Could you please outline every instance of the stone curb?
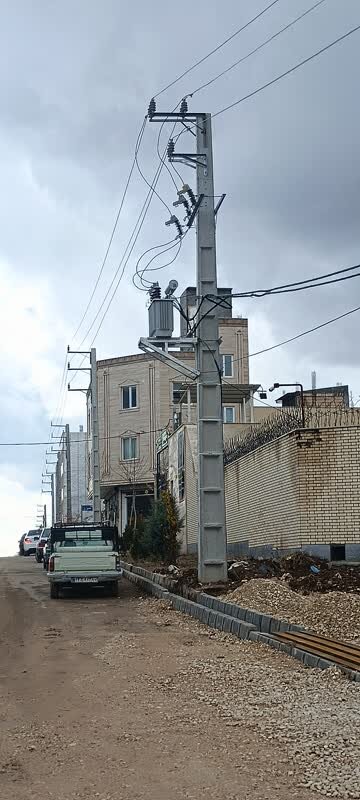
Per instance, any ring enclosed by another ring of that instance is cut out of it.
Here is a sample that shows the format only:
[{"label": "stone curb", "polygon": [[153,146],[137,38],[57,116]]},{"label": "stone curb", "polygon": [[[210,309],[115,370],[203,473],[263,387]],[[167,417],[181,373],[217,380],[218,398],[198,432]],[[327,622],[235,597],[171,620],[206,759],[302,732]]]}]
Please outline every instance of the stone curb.
[{"label": "stone curb", "polygon": [[248,639],[250,632],[255,631],[255,626],[249,623],[236,619],[229,615],[211,609],[200,604],[177,595],[169,593],[168,597],[174,609],[190,615],[200,622],[225,633],[230,633],[242,639]]},{"label": "stone curb", "polygon": [[144,577],[138,575],[128,570],[123,567],[123,574],[125,578],[139,586],[146,592],[158,598],[166,600],[169,596],[169,592],[165,589],[156,584],[150,580]]},{"label": "stone curb", "polygon": [[272,633],[292,631],[302,631],[306,630],[303,626],[292,624],[271,616],[254,610],[241,607],[236,604],[227,602],[202,592],[197,596],[200,602],[216,611],[227,614],[252,624],[260,631],[267,634]]},{"label": "stone curb", "polygon": [[[323,669],[338,666],[335,662],[322,658],[289,643],[281,642],[270,634],[286,631],[306,631],[305,627],[288,623],[268,615],[227,602],[202,592],[197,593],[196,602],[168,590],[164,586],[176,583],[166,576],[151,572],[143,568],[121,561],[124,577],[137,585],[146,592],[160,599],[169,601],[174,609],[190,615],[200,622],[220,631],[233,634],[239,638],[265,644],[298,660],[306,667]],[[353,681],[360,682],[360,672],[342,667],[339,667]]]}]

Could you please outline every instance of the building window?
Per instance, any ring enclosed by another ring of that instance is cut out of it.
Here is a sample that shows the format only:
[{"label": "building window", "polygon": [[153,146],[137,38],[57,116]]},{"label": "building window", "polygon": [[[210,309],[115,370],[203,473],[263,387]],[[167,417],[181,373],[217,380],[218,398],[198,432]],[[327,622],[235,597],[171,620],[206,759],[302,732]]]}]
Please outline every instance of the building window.
[{"label": "building window", "polygon": [[185,495],[185,453],[184,434],[183,430],[178,433],[178,492],[179,502],[183,500]]},{"label": "building window", "polygon": [[231,354],[226,354],[222,355],[222,364],[223,376],[226,377],[233,377],[233,355]]},{"label": "building window", "polygon": [[60,473],[61,477],[63,476],[64,472],[64,467],[62,462],[60,468]]},{"label": "building window", "polygon": [[130,436],[128,437],[123,437],[121,441],[121,457],[123,461],[138,459],[138,440],[137,436]]},{"label": "building window", "polygon": [[127,410],[137,408],[137,385],[130,385],[121,387],[121,406],[122,410]]},{"label": "building window", "polygon": [[174,382],[172,385],[172,401],[174,405],[178,405],[186,400],[187,390],[186,386],[182,383],[178,383]]},{"label": "building window", "polygon": [[234,406],[223,406],[223,422],[226,423],[234,423],[235,421],[235,410]]}]

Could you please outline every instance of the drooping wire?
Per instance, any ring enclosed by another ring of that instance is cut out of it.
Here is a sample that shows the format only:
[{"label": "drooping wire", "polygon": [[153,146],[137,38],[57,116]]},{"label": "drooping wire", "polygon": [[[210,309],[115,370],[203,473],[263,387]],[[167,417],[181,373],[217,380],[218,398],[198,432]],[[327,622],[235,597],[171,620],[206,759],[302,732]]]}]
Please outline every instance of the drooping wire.
[{"label": "drooping wire", "polygon": [[83,345],[97,320],[106,301],[109,296],[121,269],[120,277],[117,283],[103,319],[105,318],[107,311],[111,304],[113,297],[116,292],[125,271],[126,267],[139,235],[144,222],[154,194],[154,192],[162,170],[162,163],[157,168],[138,217],[114,276],[93,321],[81,343],[80,347]]},{"label": "drooping wire", "polygon": [[[201,321],[217,307],[222,307],[227,308],[231,307],[229,301],[233,298],[240,298],[244,299],[255,298],[260,298],[287,293],[291,293],[319,287],[319,286],[330,285],[357,277],[360,277],[360,272],[349,275],[342,274],[359,269],[360,265],[354,265],[354,266],[337,270],[336,271],[289,284],[274,287],[270,289],[262,290],[258,289],[240,293],[233,293],[216,299],[215,295],[206,295],[201,298],[194,318],[199,316],[200,310],[205,300],[213,301],[211,307],[194,323],[191,333],[194,334]],[[334,275],[343,275],[339,278],[333,278]],[[321,280],[324,278],[331,278],[331,280]]]},{"label": "drooping wire", "polygon": [[[177,249],[174,255],[170,260],[158,267],[148,269],[148,264],[143,272],[147,271],[148,272],[152,272],[162,270],[174,263],[178,256],[181,250],[183,241],[185,234],[180,238],[178,238],[177,243],[175,243],[170,247],[166,249],[168,250],[163,251],[161,255],[168,251],[173,250],[177,245]],[[148,291],[150,286],[152,282],[147,280],[142,277],[142,281],[144,281],[143,286],[143,291]],[[147,282],[148,286],[145,286],[145,281]],[[152,259],[149,263],[151,263]]]},{"label": "drooping wire", "polygon": [[114,223],[104,257],[102,262],[91,294],[81,319],[75,332],[72,337],[72,341],[75,339],[87,314],[95,294],[104,270],[112,244],[118,224],[126,198],[130,183],[136,163],[137,154],[141,143],[145,128],[146,122],[146,117],[141,126],[136,142],[134,155],[123,192],[119,208],[116,215]]},{"label": "drooping wire", "polygon": [[[80,346],[82,346],[94,325],[108,297],[118,275],[119,276],[99,324],[97,328],[91,344],[92,346],[100,330],[114,298],[125,271],[127,265],[143,225],[154,194],[154,190],[158,181],[164,164],[160,163],[156,170],[154,177],[133,230],[118,267],[114,275],[110,285],[95,318],[85,336]],[[73,381],[78,372],[75,372],[70,383]],[[85,359],[83,359],[79,366],[83,363]]]},{"label": "drooping wire", "polygon": [[[252,358],[264,354],[280,347],[284,346],[332,324],[353,314],[360,311],[360,306],[352,309],[304,331],[291,337],[276,344],[262,349],[249,354],[249,358]],[[233,363],[241,362],[244,358],[234,358]],[[206,371],[205,375],[209,373],[213,371]]]},{"label": "drooping wire", "polygon": [[[138,159],[138,155],[136,152],[135,160],[138,171],[145,183],[151,190],[153,195],[154,193],[165,208],[171,217],[172,212],[169,206],[156,189],[153,185],[153,181],[151,182],[147,179],[142,170],[139,164]],[[165,166],[168,170],[168,168],[164,160],[159,156],[163,166]]]},{"label": "drooping wire", "polygon": [[[140,257],[137,262],[135,271],[132,279],[135,286],[137,289],[148,291],[148,287],[145,287],[145,283],[150,284],[152,283],[142,276],[148,271],[151,272],[163,269],[166,265],[149,269],[150,265],[153,261],[174,248],[179,241],[179,237],[177,236],[171,240],[147,249]],[[140,263],[146,255],[155,250],[160,250],[160,252],[155,254],[147,263],[145,267],[140,268]],[[142,285],[143,289],[135,283],[135,278],[138,278]]]}]

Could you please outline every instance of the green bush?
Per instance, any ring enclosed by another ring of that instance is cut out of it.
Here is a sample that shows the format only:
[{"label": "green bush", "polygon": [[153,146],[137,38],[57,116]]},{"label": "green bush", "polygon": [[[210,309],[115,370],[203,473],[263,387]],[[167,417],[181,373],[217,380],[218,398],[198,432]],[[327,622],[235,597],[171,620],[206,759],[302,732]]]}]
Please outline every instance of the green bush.
[{"label": "green bush", "polygon": [[132,525],[128,524],[125,529],[121,538],[121,551],[125,553],[129,552],[131,549],[133,538],[134,531]]},{"label": "green bush", "polygon": [[151,553],[151,549],[149,545],[145,521],[143,517],[138,517],[137,521],[136,528],[132,530],[132,541],[129,549],[131,554],[134,559],[147,559]]}]

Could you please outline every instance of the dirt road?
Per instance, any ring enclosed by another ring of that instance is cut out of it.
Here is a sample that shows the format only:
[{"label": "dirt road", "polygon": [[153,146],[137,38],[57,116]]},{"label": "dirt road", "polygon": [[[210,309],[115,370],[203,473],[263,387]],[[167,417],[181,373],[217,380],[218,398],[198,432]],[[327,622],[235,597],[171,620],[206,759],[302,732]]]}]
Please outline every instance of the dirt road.
[{"label": "dirt road", "polygon": [[[267,800],[271,798],[307,800],[319,796],[311,782],[293,745],[299,750],[299,736],[285,712],[278,717],[275,728],[270,727],[267,709],[271,703],[262,696],[268,680],[276,683],[275,710],[281,708],[282,697],[292,713],[292,683],[302,690],[312,674],[318,703],[317,738],[321,729],[321,701],[318,680],[337,710],[341,693],[345,720],[353,706],[356,687],[337,675],[330,685],[286,657],[254,644],[242,643],[210,630],[169,610],[158,601],[141,598],[134,587],[123,581],[119,599],[111,599],[94,594],[50,601],[45,573],[31,558],[0,559],[0,795],[3,800],[94,800],[203,800]],[[275,731],[291,731],[281,742]],[[311,775],[318,780],[316,755]],[[305,703],[299,698],[296,714]],[[356,797],[350,793],[327,796]]]}]

